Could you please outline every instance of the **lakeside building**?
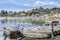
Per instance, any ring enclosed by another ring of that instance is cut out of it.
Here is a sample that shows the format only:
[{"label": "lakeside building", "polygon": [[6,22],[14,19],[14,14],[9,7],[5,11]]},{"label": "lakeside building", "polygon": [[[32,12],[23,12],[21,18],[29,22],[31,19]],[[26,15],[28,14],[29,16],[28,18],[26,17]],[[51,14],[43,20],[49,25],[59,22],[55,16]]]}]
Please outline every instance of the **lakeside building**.
[{"label": "lakeside building", "polygon": [[20,13],[21,18],[22,17],[27,15],[24,13]]}]

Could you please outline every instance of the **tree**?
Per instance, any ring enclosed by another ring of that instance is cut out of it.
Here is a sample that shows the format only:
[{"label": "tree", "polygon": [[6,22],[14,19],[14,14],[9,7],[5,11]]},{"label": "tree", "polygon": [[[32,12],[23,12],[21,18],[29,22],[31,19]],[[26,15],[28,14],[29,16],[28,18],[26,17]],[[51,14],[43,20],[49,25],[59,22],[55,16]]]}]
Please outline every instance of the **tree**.
[{"label": "tree", "polygon": [[22,11],[22,13],[25,13],[25,11]]},{"label": "tree", "polygon": [[41,7],[40,7],[39,9],[45,9]]},{"label": "tree", "polygon": [[7,16],[8,14],[8,12],[3,10],[1,10],[2,17],[3,16]]},{"label": "tree", "polygon": [[1,10],[1,14],[4,14],[4,10]]}]

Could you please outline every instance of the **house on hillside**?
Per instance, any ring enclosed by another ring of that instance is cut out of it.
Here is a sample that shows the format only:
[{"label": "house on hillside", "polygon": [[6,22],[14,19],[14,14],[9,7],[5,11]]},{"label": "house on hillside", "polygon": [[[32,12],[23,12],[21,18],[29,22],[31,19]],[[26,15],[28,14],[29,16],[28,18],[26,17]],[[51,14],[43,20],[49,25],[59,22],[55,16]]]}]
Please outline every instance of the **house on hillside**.
[{"label": "house on hillside", "polygon": [[26,16],[26,14],[24,13],[20,13],[20,16]]}]

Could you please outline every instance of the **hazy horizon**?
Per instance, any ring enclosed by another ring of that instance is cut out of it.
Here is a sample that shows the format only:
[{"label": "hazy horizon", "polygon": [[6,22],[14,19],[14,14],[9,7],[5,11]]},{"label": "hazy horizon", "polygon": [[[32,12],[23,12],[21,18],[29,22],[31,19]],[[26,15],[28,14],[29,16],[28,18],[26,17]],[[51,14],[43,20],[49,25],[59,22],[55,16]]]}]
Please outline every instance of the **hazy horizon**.
[{"label": "hazy horizon", "polygon": [[40,8],[38,7],[49,8],[56,7],[60,7],[60,0],[0,0],[0,10],[5,10],[12,11],[10,10],[15,11],[25,11],[30,10],[34,8]]}]

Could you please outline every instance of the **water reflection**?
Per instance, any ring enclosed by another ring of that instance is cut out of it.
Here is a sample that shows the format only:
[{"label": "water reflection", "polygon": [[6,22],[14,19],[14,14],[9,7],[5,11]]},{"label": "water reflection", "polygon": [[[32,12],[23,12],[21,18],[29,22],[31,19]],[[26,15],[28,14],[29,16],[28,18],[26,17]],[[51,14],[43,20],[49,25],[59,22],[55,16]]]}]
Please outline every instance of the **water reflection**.
[{"label": "water reflection", "polygon": [[[44,26],[40,25],[42,26],[38,25],[33,25],[32,23],[23,21],[24,22],[17,22],[13,23],[15,22],[10,22],[0,23],[0,37],[3,37],[3,27],[6,26],[17,28],[19,24],[19,29],[22,29],[26,31],[28,28],[33,28],[33,30],[37,30],[39,28],[44,28],[51,29],[51,26],[42,25]],[[24,39],[27,40],[37,40],[39,39],[29,38]],[[57,25],[56,27],[53,27],[57,29]],[[58,26],[60,26],[59,24]]]}]

